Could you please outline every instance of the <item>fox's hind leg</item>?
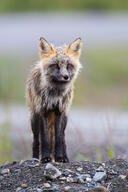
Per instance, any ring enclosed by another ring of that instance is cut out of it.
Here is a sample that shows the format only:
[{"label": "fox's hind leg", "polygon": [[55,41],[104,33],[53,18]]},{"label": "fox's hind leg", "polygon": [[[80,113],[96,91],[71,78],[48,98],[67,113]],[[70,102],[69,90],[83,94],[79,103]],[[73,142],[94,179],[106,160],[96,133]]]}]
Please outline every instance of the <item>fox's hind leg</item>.
[{"label": "fox's hind leg", "polygon": [[31,128],[33,133],[33,137],[32,152],[32,157],[35,158],[39,159],[39,115],[34,113],[32,113],[31,116]]}]

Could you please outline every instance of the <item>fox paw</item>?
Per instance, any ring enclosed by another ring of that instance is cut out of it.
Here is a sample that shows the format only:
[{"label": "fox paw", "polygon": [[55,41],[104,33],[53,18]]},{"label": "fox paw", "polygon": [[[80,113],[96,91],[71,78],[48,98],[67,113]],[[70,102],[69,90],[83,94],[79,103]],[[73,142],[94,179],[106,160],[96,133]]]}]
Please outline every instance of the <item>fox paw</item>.
[{"label": "fox paw", "polygon": [[49,157],[42,157],[41,160],[42,163],[46,163],[51,162],[51,158]]},{"label": "fox paw", "polygon": [[69,161],[68,157],[66,156],[64,156],[63,161],[64,163],[68,163]]},{"label": "fox paw", "polygon": [[67,157],[55,157],[55,161],[57,162],[68,163],[69,161]]}]

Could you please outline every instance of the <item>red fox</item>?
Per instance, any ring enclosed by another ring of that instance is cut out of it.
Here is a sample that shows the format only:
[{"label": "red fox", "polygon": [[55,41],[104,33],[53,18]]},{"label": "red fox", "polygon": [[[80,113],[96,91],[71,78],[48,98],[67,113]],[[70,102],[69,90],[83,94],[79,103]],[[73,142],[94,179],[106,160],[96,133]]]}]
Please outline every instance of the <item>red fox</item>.
[{"label": "red fox", "polygon": [[67,156],[65,140],[65,130],[67,123],[67,113],[71,104],[73,97],[73,85],[76,78],[81,67],[79,60],[81,49],[81,38],[78,38],[72,43],[68,46],[59,47],[55,47],[47,42],[44,38],[40,38],[39,44],[41,60],[36,64],[33,67],[27,81],[26,92],[26,96],[27,102],[29,106],[31,114],[31,128],[33,133],[33,137],[32,154],[33,158],[39,158],[39,151],[41,155],[41,161],[44,163],[54,160],[57,162],[68,162],[69,160]]}]

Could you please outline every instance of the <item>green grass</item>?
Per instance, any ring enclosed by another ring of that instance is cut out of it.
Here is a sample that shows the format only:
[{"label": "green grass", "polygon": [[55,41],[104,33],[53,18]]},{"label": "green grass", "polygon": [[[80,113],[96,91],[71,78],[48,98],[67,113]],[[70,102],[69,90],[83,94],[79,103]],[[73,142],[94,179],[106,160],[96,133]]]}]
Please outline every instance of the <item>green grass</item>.
[{"label": "green grass", "polygon": [[[81,61],[83,65],[82,70],[75,84],[75,92],[74,105],[79,105],[84,106],[93,105],[104,106],[109,105],[112,107],[119,107],[128,108],[128,91],[127,87],[128,81],[128,47],[114,47],[108,48],[104,48],[98,49],[97,48],[89,49],[88,50],[83,48],[83,52],[81,57]],[[27,57],[27,53],[24,57],[20,56],[4,55],[0,55],[0,102],[9,103],[25,103],[25,86],[28,70],[30,68],[30,64],[34,62],[34,56]],[[34,55],[34,53],[31,54]]]},{"label": "green grass", "polygon": [[25,100],[24,96],[25,94],[25,85],[26,71],[23,60],[22,59],[18,57],[14,57],[9,55],[4,55],[0,56],[0,69],[1,67],[0,74],[0,100],[1,100],[6,103],[9,102],[24,102]]},{"label": "green grass", "polygon": [[115,149],[113,145],[111,144],[110,146],[110,143],[108,147],[107,145],[107,148],[101,151],[101,147],[95,146],[95,152],[92,153],[94,154],[90,153],[92,154],[87,154],[85,155],[81,153],[78,153],[77,156],[78,159],[86,161],[96,161],[100,162],[105,160],[103,159],[111,159],[115,157],[116,156],[115,153]]},{"label": "green grass", "polygon": [[6,161],[10,161],[8,162],[12,161],[13,158],[12,153],[13,146],[12,145],[10,137],[10,132],[11,134],[9,127],[10,127],[8,122],[4,122],[0,127],[0,165],[6,162]]},{"label": "green grass", "polygon": [[87,1],[83,0],[53,0],[55,1],[47,0],[37,0],[39,1],[31,0],[19,0],[21,1],[13,0],[1,0],[0,3],[0,12],[11,12],[30,11],[43,11],[52,10],[56,11],[61,10],[71,10],[87,10],[85,9],[94,10],[127,10],[128,8],[128,1],[126,0],[86,0]]}]

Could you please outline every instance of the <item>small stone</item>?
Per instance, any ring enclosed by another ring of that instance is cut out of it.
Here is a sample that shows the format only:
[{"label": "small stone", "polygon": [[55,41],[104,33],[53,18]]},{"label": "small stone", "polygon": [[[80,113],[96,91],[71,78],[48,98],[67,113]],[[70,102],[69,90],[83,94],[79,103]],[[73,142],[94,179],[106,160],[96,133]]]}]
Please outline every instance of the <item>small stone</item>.
[{"label": "small stone", "polygon": [[89,177],[87,177],[86,180],[86,182],[91,183],[92,179]]},{"label": "small stone", "polygon": [[119,178],[123,180],[126,178],[126,175],[119,175]]},{"label": "small stone", "polygon": [[73,171],[69,169],[65,169],[65,171],[68,171],[70,173],[75,173]]},{"label": "small stone", "polygon": [[94,184],[91,183],[87,183],[87,187],[90,188],[94,187]]},{"label": "small stone", "polygon": [[73,178],[69,177],[67,177],[67,182],[69,183],[73,183],[74,182]]},{"label": "small stone", "polygon": [[21,173],[21,169],[17,169],[13,172],[15,172],[15,174],[20,174]]},{"label": "small stone", "polygon": [[93,178],[93,179],[95,182],[99,182],[106,179],[107,177],[107,176],[106,172],[96,172]]},{"label": "small stone", "polygon": [[82,175],[78,175],[78,178],[85,180],[86,180],[87,177],[90,178],[92,177],[88,174],[80,174]]},{"label": "small stone", "polygon": [[21,187],[25,188],[29,185],[26,183],[22,184],[21,183]]},{"label": "small stone", "polygon": [[36,163],[35,167],[37,167],[41,164],[38,163]]},{"label": "small stone", "polygon": [[1,172],[1,174],[5,175],[3,174],[9,174],[10,172],[10,170],[8,169],[2,169]]},{"label": "small stone", "polygon": [[0,176],[0,181],[3,179],[5,178],[2,176]]},{"label": "small stone", "polygon": [[67,191],[72,187],[68,186],[65,186],[64,189],[66,191]]},{"label": "small stone", "polygon": [[19,163],[19,165],[22,165],[24,162],[24,160],[21,160]]},{"label": "small stone", "polygon": [[52,185],[52,190],[58,190],[59,188],[59,186],[55,184]]},{"label": "small stone", "polygon": [[84,169],[82,167],[78,167],[76,170],[80,172]]},{"label": "small stone", "polygon": [[60,175],[61,177],[61,172],[58,170],[60,169],[58,169],[50,163],[48,163],[45,168],[44,174],[45,176],[46,177],[50,179],[55,179],[59,177]]},{"label": "small stone", "polygon": [[78,183],[85,183],[83,179],[79,178],[78,181]]},{"label": "small stone", "polygon": [[16,192],[18,192],[23,189],[20,187],[19,186],[16,190]]},{"label": "small stone", "polygon": [[104,168],[105,167],[101,166],[97,168],[96,171],[99,172],[104,172]]},{"label": "small stone", "polygon": [[68,171],[64,171],[63,174],[64,176],[68,176],[70,172]]},{"label": "small stone", "polygon": [[39,188],[37,188],[36,191],[39,192],[44,192]]},{"label": "small stone", "polygon": [[58,178],[61,180],[66,180],[66,177],[60,177],[62,178]]},{"label": "small stone", "polygon": [[44,187],[49,188],[52,186],[48,183],[44,183]]},{"label": "small stone", "polygon": [[98,186],[100,187],[96,187],[94,188],[94,192],[107,192],[108,191],[107,188],[106,188],[103,186]]},{"label": "small stone", "polygon": [[31,164],[29,164],[28,167],[31,168],[35,168],[35,165]]},{"label": "small stone", "polygon": [[32,161],[40,162],[40,160],[36,158],[32,158]]},{"label": "small stone", "polygon": [[7,174],[2,175],[5,177],[6,177],[9,175]]}]

